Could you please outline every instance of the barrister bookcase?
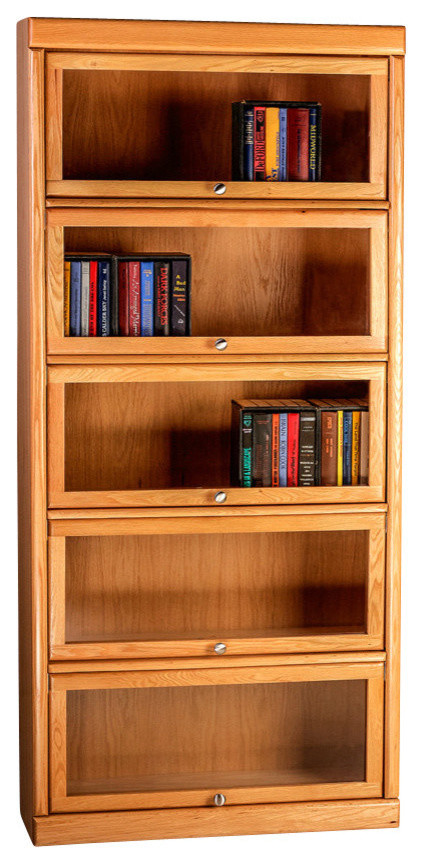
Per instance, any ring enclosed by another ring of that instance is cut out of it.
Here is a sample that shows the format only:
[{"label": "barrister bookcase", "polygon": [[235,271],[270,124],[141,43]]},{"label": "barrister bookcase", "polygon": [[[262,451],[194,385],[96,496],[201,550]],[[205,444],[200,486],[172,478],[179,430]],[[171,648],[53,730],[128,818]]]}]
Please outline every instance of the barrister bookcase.
[{"label": "barrister bookcase", "polygon": [[[390,827],[398,825],[402,290],[403,28],[32,18],[18,23],[19,223],[19,539],[21,740],[21,811],[35,845],[166,838]],[[368,483],[354,486],[239,488],[230,479],[231,399],[297,398],[365,399],[370,421]],[[192,331],[187,337],[68,337],[64,325],[64,259],[67,254],[100,251],[125,255],[182,252],[192,256]],[[321,182],[234,182],[231,178],[231,103],[242,99],[320,101],[323,114],[323,157]]]}]

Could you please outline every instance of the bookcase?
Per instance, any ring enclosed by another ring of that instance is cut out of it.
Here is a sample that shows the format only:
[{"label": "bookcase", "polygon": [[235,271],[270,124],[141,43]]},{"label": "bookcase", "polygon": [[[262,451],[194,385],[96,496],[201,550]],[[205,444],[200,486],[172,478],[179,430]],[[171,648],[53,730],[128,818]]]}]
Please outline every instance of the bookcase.
[{"label": "bookcase", "polygon": [[[402,326],[403,67],[405,28],[31,18],[18,23],[18,141],[19,517],[21,812],[34,845],[124,840],[389,827],[398,825],[399,674]],[[369,414],[369,474],[362,485],[242,488],[231,481],[231,399],[362,399]],[[100,250],[126,256],[183,252],[192,258],[191,334],[184,337],[68,337],[64,325],[64,259],[69,253],[94,254]],[[231,176],[231,103],[242,99],[317,101],[323,106],[322,178],[319,182],[235,182]]]}]

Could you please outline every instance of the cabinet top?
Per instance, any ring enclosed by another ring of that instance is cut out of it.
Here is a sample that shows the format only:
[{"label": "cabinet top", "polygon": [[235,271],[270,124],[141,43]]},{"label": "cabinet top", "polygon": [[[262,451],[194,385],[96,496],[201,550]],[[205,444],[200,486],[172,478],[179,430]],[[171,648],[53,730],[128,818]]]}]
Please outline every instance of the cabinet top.
[{"label": "cabinet top", "polygon": [[28,47],[49,49],[127,51],[184,53],[285,54],[386,55],[400,55],[405,53],[405,28],[401,26],[373,26],[321,25],[212,22],[118,20],[107,19],[29,18],[19,22],[18,27],[28,29]]}]

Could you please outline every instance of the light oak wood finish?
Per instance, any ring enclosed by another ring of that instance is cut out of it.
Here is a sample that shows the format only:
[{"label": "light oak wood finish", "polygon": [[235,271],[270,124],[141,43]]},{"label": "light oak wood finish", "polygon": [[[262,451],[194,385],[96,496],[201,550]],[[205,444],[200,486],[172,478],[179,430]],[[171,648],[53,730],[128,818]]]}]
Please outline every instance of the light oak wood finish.
[{"label": "light oak wood finish", "polygon": [[385,200],[385,185],[377,182],[335,182],[295,183],[288,181],[282,183],[266,182],[230,182],[221,177],[210,182],[202,181],[153,181],[131,180],[51,180],[46,183],[47,194],[50,198],[67,196],[69,198],[96,197],[113,199],[121,197],[162,199],[162,197],[180,199],[188,198],[203,199],[216,197],[214,190],[216,183],[225,180],[226,190],[225,199],[291,199],[306,200],[311,198],[344,201],[350,199],[357,199],[361,206],[362,201]]},{"label": "light oak wood finish", "polygon": [[[189,199],[182,199],[177,202],[173,199],[163,198],[159,200],[138,198],[116,198],[112,200],[107,198],[50,198],[46,198],[46,210],[52,210],[59,208],[93,208],[110,208],[129,209],[141,207],[158,208],[193,208],[193,201]],[[228,202],[224,200],[212,199],[201,199],[195,202],[196,210],[213,208],[225,212],[227,208],[231,210],[251,210],[257,208],[257,203],[253,200],[239,200],[233,199]],[[331,200],[331,209],[354,210],[360,212],[364,210],[389,210],[389,201],[362,200],[358,206],[358,201],[335,201]],[[266,210],[299,210],[299,203],[295,200],[272,200],[266,199],[261,201],[260,207],[262,212]],[[329,209],[330,202],[324,200],[304,199],[301,205],[309,210],[316,209]]]}]

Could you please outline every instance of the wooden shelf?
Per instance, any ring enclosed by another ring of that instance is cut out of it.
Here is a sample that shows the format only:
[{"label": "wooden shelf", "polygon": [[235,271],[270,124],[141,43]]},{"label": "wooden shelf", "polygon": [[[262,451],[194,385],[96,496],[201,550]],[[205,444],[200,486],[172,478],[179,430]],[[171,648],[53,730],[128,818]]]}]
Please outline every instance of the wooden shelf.
[{"label": "wooden shelf", "polygon": [[225,182],[226,188],[224,199],[259,199],[292,199],[299,202],[306,200],[340,200],[377,201],[384,200],[386,196],[384,184],[379,183],[314,183],[232,182],[218,177],[213,181],[171,181],[113,180],[68,180],[48,181],[46,185],[46,193],[49,198],[59,197],[74,198],[132,198],[159,199],[163,198],[184,199],[196,198],[205,199],[218,197],[214,191],[214,186],[219,182]]}]

